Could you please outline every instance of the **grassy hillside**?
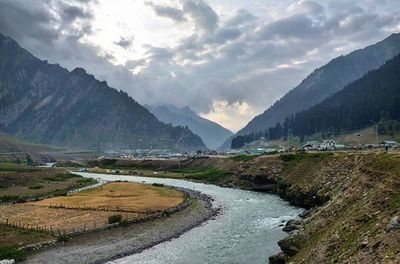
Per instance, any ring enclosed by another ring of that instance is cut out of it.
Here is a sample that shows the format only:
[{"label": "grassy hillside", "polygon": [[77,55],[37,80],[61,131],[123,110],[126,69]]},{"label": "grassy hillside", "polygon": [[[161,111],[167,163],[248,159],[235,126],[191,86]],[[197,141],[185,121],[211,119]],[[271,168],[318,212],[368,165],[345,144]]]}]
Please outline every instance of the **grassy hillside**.
[{"label": "grassy hillside", "polygon": [[[296,205],[311,209],[309,215],[301,224],[297,232],[279,243],[284,253],[285,262],[275,262],[283,263],[400,263],[400,223],[388,229],[388,225],[394,217],[400,216],[400,153],[394,151],[389,153],[331,153],[327,152],[313,153],[287,154],[255,157],[250,159],[236,158],[220,158],[154,161],[114,161],[113,167],[124,167],[124,172],[134,174],[139,172],[146,176],[169,177],[189,179],[218,184],[222,186],[236,187],[274,193]],[[213,174],[206,174],[202,178],[202,173],[212,170],[220,172]]]},{"label": "grassy hillside", "polygon": [[59,151],[64,149],[47,145],[45,145],[35,144],[24,141],[22,141],[12,137],[4,135],[0,135],[0,153],[18,152],[31,153],[36,152],[40,152]]}]

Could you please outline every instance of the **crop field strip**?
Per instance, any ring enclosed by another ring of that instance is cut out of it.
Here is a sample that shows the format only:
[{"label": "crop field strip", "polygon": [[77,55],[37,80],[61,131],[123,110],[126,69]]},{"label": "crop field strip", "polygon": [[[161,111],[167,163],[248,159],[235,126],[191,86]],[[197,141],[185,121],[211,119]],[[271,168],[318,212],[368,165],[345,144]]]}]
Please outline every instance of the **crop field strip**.
[{"label": "crop field strip", "polygon": [[71,233],[104,227],[108,225],[108,218],[119,213],[124,220],[130,220],[143,218],[156,212],[175,207],[183,202],[185,196],[181,192],[163,187],[157,187],[141,184],[119,182],[107,184],[99,188],[87,190],[68,196],[56,197],[34,202],[0,206],[0,223],[6,225],[25,229],[45,231],[55,234],[60,233]]}]

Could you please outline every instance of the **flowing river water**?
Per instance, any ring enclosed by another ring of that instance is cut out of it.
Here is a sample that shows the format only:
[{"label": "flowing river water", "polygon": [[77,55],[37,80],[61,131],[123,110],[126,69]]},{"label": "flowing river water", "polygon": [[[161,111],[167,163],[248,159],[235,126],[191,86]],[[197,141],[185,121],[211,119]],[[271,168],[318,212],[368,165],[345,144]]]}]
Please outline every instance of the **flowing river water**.
[{"label": "flowing river water", "polygon": [[101,179],[107,181],[123,180],[137,182],[158,183],[195,190],[214,197],[213,206],[222,208],[221,213],[214,219],[208,221],[202,225],[192,229],[179,237],[155,246],[142,252],[109,262],[108,264],[126,264],[130,263],[149,264],[174,263],[181,264],[229,263],[252,264],[268,263],[268,257],[280,251],[277,242],[286,235],[280,226],[283,222],[296,217],[302,210],[292,206],[275,195],[228,188],[224,188],[213,185],[191,182],[182,180],[172,179],[86,173],[78,173],[83,176]]}]

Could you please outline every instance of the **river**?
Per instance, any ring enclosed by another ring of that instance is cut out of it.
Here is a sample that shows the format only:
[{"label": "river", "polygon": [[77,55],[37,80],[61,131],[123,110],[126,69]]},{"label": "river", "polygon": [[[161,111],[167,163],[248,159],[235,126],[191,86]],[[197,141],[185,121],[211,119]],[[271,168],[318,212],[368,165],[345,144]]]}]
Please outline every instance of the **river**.
[{"label": "river", "polygon": [[300,208],[293,207],[275,195],[228,188],[224,188],[213,185],[191,182],[182,180],[144,177],[85,173],[78,173],[83,176],[97,178],[107,181],[124,180],[136,182],[157,183],[196,190],[211,196],[214,198],[213,206],[222,208],[221,213],[214,219],[208,221],[202,225],[187,232],[178,238],[165,242],[139,253],[109,262],[108,264],[129,264],[133,263],[146,264],[175,263],[180,264],[230,263],[251,264],[268,263],[268,257],[280,251],[277,242],[285,236],[281,226],[282,222],[294,218],[301,212]]}]

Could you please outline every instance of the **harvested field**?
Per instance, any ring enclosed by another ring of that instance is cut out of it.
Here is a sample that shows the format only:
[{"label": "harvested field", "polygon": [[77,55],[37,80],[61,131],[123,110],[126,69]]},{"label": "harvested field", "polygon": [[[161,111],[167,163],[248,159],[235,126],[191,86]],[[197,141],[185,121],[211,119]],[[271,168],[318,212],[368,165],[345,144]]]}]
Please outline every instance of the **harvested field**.
[{"label": "harvested field", "polygon": [[54,240],[54,237],[47,233],[38,231],[21,229],[13,227],[0,224],[0,247],[14,245],[18,245],[22,246],[42,242]]},{"label": "harvested field", "polygon": [[43,197],[55,195],[61,195],[66,194],[68,190],[79,188],[96,183],[95,180],[83,178],[69,173],[59,169],[42,169],[21,164],[0,163],[0,202],[4,202],[23,201]]},{"label": "harvested field", "polygon": [[15,225],[24,228],[32,228],[56,232],[60,231],[66,233],[102,227],[108,225],[108,218],[113,215],[121,214],[122,218],[131,220],[145,215],[149,213],[174,207],[183,202],[184,198],[183,193],[172,189],[141,184],[121,182],[110,183],[98,188],[84,191],[68,196],[57,197],[46,199],[41,201],[10,205],[6,205],[0,206],[0,222]]},{"label": "harvested field", "polygon": [[[60,209],[52,208],[25,203],[26,204],[20,204],[0,206],[0,221],[3,223],[7,222],[12,225],[27,229],[35,229],[44,230],[56,233],[59,231],[63,233],[70,233],[76,231],[80,231],[105,226],[107,226],[107,218],[118,213],[111,211],[79,210],[80,209]],[[141,215],[140,214],[134,213],[123,213],[123,219],[133,219]]]},{"label": "harvested field", "polygon": [[164,210],[178,205],[183,202],[183,193],[172,189],[141,184],[122,182],[115,182],[97,188],[84,191],[69,196],[61,197],[56,197],[32,203],[37,206],[56,207],[74,209],[95,209],[97,210],[133,212],[143,213]]}]

